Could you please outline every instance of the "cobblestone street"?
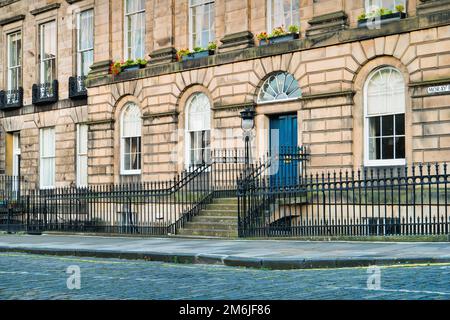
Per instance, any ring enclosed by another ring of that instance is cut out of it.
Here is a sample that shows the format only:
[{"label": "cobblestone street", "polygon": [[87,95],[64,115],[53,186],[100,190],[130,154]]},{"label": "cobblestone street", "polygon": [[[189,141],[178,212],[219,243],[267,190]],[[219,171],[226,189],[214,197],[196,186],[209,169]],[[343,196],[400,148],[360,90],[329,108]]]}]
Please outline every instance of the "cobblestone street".
[{"label": "cobblestone street", "polygon": [[[272,271],[205,265],[184,265],[153,262],[90,258],[57,257],[10,253],[1,253],[0,258],[0,299],[191,299],[361,299],[450,299],[450,265],[445,264],[430,266],[396,267],[381,267],[381,290],[368,290],[367,285],[368,274],[366,268],[314,270]],[[69,266],[79,266],[81,271],[81,290],[68,290],[66,281],[70,275],[65,272]]]}]

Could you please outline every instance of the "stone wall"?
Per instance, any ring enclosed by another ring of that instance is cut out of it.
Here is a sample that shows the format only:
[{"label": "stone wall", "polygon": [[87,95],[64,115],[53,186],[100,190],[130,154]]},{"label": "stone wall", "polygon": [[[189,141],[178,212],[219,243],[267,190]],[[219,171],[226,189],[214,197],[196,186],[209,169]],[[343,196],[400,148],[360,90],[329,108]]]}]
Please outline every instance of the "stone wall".
[{"label": "stone wall", "polygon": [[[109,61],[123,59],[123,18],[121,1],[114,2],[113,8],[108,0],[61,1],[60,6],[34,15],[29,12],[45,8],[56,1],[17,1],[2,8],[0,20],[24,14],[25,18],[1,27],[0,47],[5,48],[6,34],[16,29],[22,29],[24,36],[24,75],[25,107],[15,112],[0,112],[0,174],[4,167],[4,132],[21,131],[22,153],[22,174],[37,184],[39,177],[39,127],[55,126],[57,145],[56,173],[57,185],[68,185],[75,181],[75,132],[77,123],[89,123],[89,183],[94,184],[130,181],[120,175],[119,142],[119,116],[122,109],[129,101],[141,106],[143,118],[143,177],[129,179],[145,181],[168,178],[183,169],[185,113],[186,102],[192,93],[202,91],[210,97],[212,109],[213,146],[219,148],[242,147],[239,112],[246,106],[254,106],[258,89],[267,76],[276,71],[285,71],[293,74],[300,84],[303,95],[298,101],[257,106],[255,150],[260,156],[267,151],[267,132],[270,116],[282,113],[298,113],[299,143],[308,146],[311,153],[310,168],[314,171],[357,168],[363,165],[363,86],[370,72],[382,65],[392,65],[404,74],[407,93],[407,162],[436,161],[450,161],[450,95],[427,94],[428,86],[450,83],[450,16],[446,15],[446,1],[408,1],[408,18],[375,30],[357,28],[357,16],[363,11],[364,1],[320,0],[301,0],[301,16],[302,36],[300,40],[264,48],[249,42],[202,60],[188,63],[168,62],[117,76],[108,75]],[[188,0],[172,1],[148,0],[147,4],[146,51],[150,54],[156,50],[177,49],[188,46]],[[95,74],[90,81],[88,106],[68,100],[67,81],[74,71],[74,47],[73,12],[90,7],[95,8]],[[31,85],[37,81],[37,54],[36,37],[38,23],[54,18],[58,20],[58,74],[61,102],[49,107],[31,106]],[[232,1],[216,0],[216,38],[220,40],[232,35],[256,34],[266,30],[266,0]],[[4,63],[0,63],[0,88],[3,89],[5,77]],[[433,9],[432,3],[440,3],[445,10]],[[0,52],[0,61],[4,61],[6,52],[4,48]],[[427,10],[427,14],[419,14],[421,10]]]}]

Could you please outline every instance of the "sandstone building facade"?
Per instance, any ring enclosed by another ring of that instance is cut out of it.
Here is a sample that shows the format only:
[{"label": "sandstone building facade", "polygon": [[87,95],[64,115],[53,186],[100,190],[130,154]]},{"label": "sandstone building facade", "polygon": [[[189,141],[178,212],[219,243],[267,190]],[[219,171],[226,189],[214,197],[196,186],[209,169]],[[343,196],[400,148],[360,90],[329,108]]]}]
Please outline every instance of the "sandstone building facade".
[{"label": "sandstone building facade", "polygon": [[[82,0],[2,0],[0,6],[0,174],[15,175],[19,173],[38,187],[47,188],[62,186],[144,181],[168,178],[192,164],[207,160],[211,149],[243,148],[240,112],[247,107],[255,108],[256,114],[253,146],[257,155],[273,152],[279,146],[306,145],[310,153],[309,168],[314,171],[387,166],[401,166],[414,163],[450,161],[450,1],[445,0]],[[299,25],[300,35],[291,40],[263,45],[255,36],[282,26]],[[206,47],[211,43],[218,44],[215,52],[205,57],[179,61],[176,52],[184,48]],[[115,61],[148,58],[147,67],[111,74],[111,64]],[[370,13],[381,8],[388,12],[372,19]]]}]

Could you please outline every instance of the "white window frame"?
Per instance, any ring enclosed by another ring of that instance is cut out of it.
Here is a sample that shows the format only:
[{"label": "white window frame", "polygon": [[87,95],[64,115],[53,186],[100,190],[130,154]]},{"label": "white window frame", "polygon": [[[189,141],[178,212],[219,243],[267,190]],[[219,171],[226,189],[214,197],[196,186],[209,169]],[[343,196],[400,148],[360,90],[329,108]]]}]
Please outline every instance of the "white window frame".
[{"label": "white window frame", "polygon": [[[266,4],[267,6],[267,32],[270,33],[271,33],[274,28],[280,27],[282,26],[274,25],[273,26],[272,17],[273,13],[272,12],[272,5],[274,1],[283,1],[281,0],[267,0]],[[295,1],[296,0],[291,0],[291,11],[290,9],[291,17],[291,21],[295,20],[293,18],[294,15],[293,12],[293,1]],[[300,19],[297,24],[293,24],[299,26],[300,24]],[[299,10],[300,8],[300,0],[298,0],[299,2]],[[286,30],[289,26],[284,26]],[[300,14],[299,12],[299,16],[300,18]]]},{"label": "white window frame", "polygon": [[364,165],[367,167],[377,167],[400,166],[406,166],[406,149],[405,152],[405,159],[392,159],[370,160],[369,153],[369,148],[370,144],[369,137],[370,133],[369,130],[370,122],[370,118],[375,117],[383,116],[405,114],[405,150],[406,148],[406,108],[406,101],[404,101],[404,112],[397,112],[381,114],[374,116],[368,116],[368,88],[370,81],[375,74],[379,71],[385,69],[391,69],[399,72],[396,68],[389,66],[383,66],[371,72],[365,83],[364,88]]},{"label": "white window frame", "polygon": [[[127,1],[130,1],[128,0],[124,0],[123,5],[124,3],[124,54],[125,60],[132,59],[145,58],[146,36],[146,24],[145,13],[146,11],[144,7],[144,9],[133,12],[127,12]],[[137,14],[144,14],[144,31],[143,40],[142,47],[143,45],[142,52],[142,56],[138,57],[134,57],[130,56],[129,52],[131,47],[129,46],[128,39],[129,41],[128,32],[128,17],[135,15],[139,15]]]},{"label": "white window frame", "polygon": [[[40,170],[40,188],[43,189],[51,189],[55,188],[56,164],[56,141],[55,128],[53,127],[49,127],[45,128],[41,128],[40,131],[40,164],[39,162]],[[48,172],[44,172],[43,160],[53,160],[53,171],[52,184],[50,185],[43,185],[43,181],[44,181],[43,177],[49,174]],[[53,146],[54,146],[52,154],[46,155],[43,154],[43,150],[44,140],[45,136],[44,135],[46,131],[52,131],[53,137]]]},{"label": "white window frame", "polygon": [[[53,63],[55,70],[51,70],[48,72],[52,75],[50,85],[53,80],[55,80],[57,76],[57,55],[58,51],[57,42],[57,24],[55,19],[50,21],[39,24],[39,46],[40,44],[39,53],[39,83],[44,85],[45,73],[45,64],[46,62],[54,60],[54,63]],[[50,58],[44,59],[44,50],[45,46],[44,43],[46,39],[46,36],[43,36],[43,28],[49,24],[54,24],[54,39],[51,39],[51,35],[49,41],[54,41],[55,49],[55,58]]]},{"label": "white window frame", "polygon": [[[123,109],[121,113],[120,120],[120,167],[121,175],[125,176],[130,175],[140,175],[142,172],[142,160],[143,162],[142,153],[142,124],[141,127],[140,135],[136,136],[130,136],[124,137],[124,118],[126,111],[130,105],[134,105],[138,108],[140,107],[133,103],[128,103]],[[125,140],[130,138],[140,138],[140,169],[133,170],[125,169]]]},{"label": "white window frame", "polygon": [[[386,0],[365,0],[364,3],[364,7],[366,14],[371,12],[372,10],[376,8],[378,9],[384,7],[381,5],[369,5],[370,1],[380,3],[382,4],[384,1],[388,1]],[[405,9],[405,13],[407,10],[407,4],[408,6],[407,0],[388,0],[394,2],[394,6],[393,7],[395,11],[395,6],[399,5],[400,4],[404,5]]]},{"label": "white window frame", "polygon": [[190,50],[193,50],[195,46],[193,39],[193,29],[194,31],[193,22],[193,9],[197,7],[206,5],[213,4],[214,11],[214,15],[212,18],[212,28],[209,32],[212,36],[210,40],[207,42],[211,42],[215,41],[216,36],[215,33],[215,14],[216,10],[215,5],[215,0],[203,0],[199,3],[194,5],[191,0],[189,0],[189,17],[188,15],[189,23],[189,46]]},{"label": "white window frame", "polygon": [[87,76],[87,74],[83,74],[83,70],[81,60],[82,62],[82,56],[83,54],[88,52],[92,52],[93,60],[94,62],[94,28],[93,26],[92,35],[92,47],[81,49],[79,48],[81,47],[80,43],[81,17],[82,15],[87,13],[90,12],[92,13],[92,19],[94,24],[94,9],[91,8],[77,13],[77,34],[76,36],[77,40],[76,47],[77,51],[76,64],[77,72],[77,76]]},{"label": "white window frame", "polygon": [[[76,150],[77,164],[76,171],[77,187],[88,187],[88,166],[87,162],[88,158],[88,124],[77,124],[77,141]],[[82,130],[86,130],[86,136],[84,137],[85,141],[83,142],[81,141],[82,135]],[[82,143],[86,146],[86,150],[81,150]],[[82,161],[82,159],[86,159],[85,162]],[[82,163],[85,163],[85,166],[82,165]]]},{"label": "white window frame", "polygon": [[[192,102],[195,97],[200,95],[204,95],[208,99],[209,103],[209,112],[205,112],[205,116],[207,113],[209,116],[208,127],[203,129],[202,131],[210,131],[210,139],[212,139],[211,130],[212,132],[211,123],[212,116],[211,113],[211,103],[208,97],[205,93],[201,92],[196,92],[190,96],[186,105],[185,114],[185,160],[186,158],[185,164],[185,168],[188,169],[192,168],[194,165],[191,158],[191,149],[192,151],[191,144],[192,144],[191,137],[191,132],[201,132],[198,130],[190,130],[189,119],[190,121],[190,110],[192,106]],[[212,141],[208,149],[211,151],[211,147]]]},{"label": "white window frame", "polygon": [[[23,42],[22,31],[20,30],[15,32],[9,33],[7,36],[7,90],[18,90],[22,85],[22,62]],[[14,36],[17,43],[19,37],[20,37],[21,47],[18,57],[15,57],[19,64],[12,66],[11,64],[12,58],[10,54],[11,52],[11,44]],[[18,73],[17,82],[14,86],[12,83],[12,74],[13,70]]]}]

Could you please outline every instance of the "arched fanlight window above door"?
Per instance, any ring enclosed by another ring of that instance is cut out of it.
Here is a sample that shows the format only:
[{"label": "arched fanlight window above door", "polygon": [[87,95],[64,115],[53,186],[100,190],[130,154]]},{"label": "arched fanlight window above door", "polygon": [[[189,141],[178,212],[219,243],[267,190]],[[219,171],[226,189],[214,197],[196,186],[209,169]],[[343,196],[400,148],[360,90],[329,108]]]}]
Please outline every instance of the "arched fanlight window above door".
[{"label": "arched fanlight window above door", "polygon": [[211,105],[208,96],[203,93],[195,93],[189,98],[186,109],[186,167],[194,166],[209,162],[211,149]]},{"label": "arched fanlight window above door", "polygon": [[292,74],[285,72],[279,72],[272,75],[267,78],[260,89],[257,102],[260,103],[264,103],[279,102],[293,100],[297,99],[301,97],[301,90],[297,81]]}]

